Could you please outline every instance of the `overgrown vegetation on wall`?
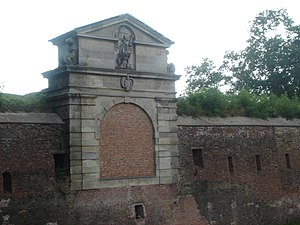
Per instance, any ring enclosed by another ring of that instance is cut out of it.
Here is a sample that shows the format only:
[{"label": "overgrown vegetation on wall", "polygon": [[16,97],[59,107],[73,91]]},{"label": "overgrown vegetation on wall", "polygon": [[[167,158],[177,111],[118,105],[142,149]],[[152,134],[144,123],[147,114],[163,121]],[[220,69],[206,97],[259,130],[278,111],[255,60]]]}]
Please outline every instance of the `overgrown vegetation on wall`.
[{"label": "overgrown vegetation on wall", "polygon": [[0,93],[0,112],[48,112],[50,111],[49,107],[48,107],[45,99],[46,97],[45,93],[41,92],[36,92],[38,93],[31,93],[23,96],[19,95],[8,94],[4,93]]},{"label": "overgrown vegetation on wall", "polygon": [[285,94],[278,96],[274,94],[267,94],[257,95],[244,90],[236,94],[225,94],[216,89],[209,88],[201,91],[190,93],[185,96],[179,97],[177,105],[178,109],[177,110],[178,115],[183,116],[191,116],[195,117],[204,116],[219,116],[223,117],[230,116],[242,116],[264,118],[271,117],[300,118],[300,101],[299,97],[290,98]]}]

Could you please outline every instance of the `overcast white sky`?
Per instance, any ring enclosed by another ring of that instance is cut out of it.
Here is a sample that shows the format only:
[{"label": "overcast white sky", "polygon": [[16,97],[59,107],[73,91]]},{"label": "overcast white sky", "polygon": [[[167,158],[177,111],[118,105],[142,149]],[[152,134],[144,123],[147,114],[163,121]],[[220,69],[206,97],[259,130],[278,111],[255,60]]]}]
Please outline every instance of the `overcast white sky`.
[{"label": "overcast white sky", "polygon": [[[194,64],[199,64],[202,58],[208,57],[219,63],[226,50],[238,50],[244,47],[248,34],[249,22],[261,11],[268,9],[286,8],[296,24],[300,24],[300,2],[296,0],[189,0],[182,1],[168,0],[72,0],[4,0],[0,2],[0,81],[4,86],[4,93],[23,94],[39,91],[47,87],[47,80],[42,77],[41,73],[57,67],[57,48],[51,44],[48,40],[81,26],[95,22],[121,14],[128,13],[140,20],[176,43],[169,49],[169,62],[173,62],[176,67],[176,74],[184,75],[184,67]],[[181,91],[185,85],[183,77],[177,84],[177,91]]]}]

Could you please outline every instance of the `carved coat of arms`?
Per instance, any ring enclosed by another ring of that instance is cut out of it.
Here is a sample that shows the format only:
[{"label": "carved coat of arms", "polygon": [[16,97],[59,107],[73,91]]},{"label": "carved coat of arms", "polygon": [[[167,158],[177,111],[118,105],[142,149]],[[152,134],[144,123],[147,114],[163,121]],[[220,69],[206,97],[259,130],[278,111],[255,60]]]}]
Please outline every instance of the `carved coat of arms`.
[{"label": "carved coat of arms", "polygon": [[128,73],[127,76],[121,77],[120,83],[122,88],[126,89],[124,90],[126,91],[130,91],[132,89],[134,82],[133,80],[129,75]]}]

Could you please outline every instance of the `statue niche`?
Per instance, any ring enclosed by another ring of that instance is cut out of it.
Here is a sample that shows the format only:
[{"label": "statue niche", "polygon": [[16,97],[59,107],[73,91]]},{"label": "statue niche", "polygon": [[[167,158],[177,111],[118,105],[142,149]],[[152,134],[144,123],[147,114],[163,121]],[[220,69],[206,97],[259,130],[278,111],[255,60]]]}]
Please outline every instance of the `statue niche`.
[{"label": "statue niche", "polygon": [[115,68],[118,69],[128,69],[130,70],[135,69],[135,36],[132,30],[128,27],[124,25],[118,27],[116,31],[114,33],[114,37],[118,39],[115,43],[114,47],[115,55]]}]

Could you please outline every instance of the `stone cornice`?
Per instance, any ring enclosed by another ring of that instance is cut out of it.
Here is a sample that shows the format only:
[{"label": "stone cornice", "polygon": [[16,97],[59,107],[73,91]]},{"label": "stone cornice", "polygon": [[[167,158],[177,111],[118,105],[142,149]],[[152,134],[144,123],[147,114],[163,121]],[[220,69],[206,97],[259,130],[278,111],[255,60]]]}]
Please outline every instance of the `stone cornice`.
[{"label": "stone cornice", "polygon": [[158,73],[144,72],[129,70],[125,70],[105,69],[92,67],[80,66],[73,66],[67,65],[69,66],[61,66],[53,70],[48,71],[43,73],[42,74],[44,78],[49,78],[60,74],[67,73],[80,73],[96,75],[113,76],[117,76],[121,77],[129,75],[134,78],[154,79],[169,80],[175,81],[180,79],[181,75],[162,74]]}]

